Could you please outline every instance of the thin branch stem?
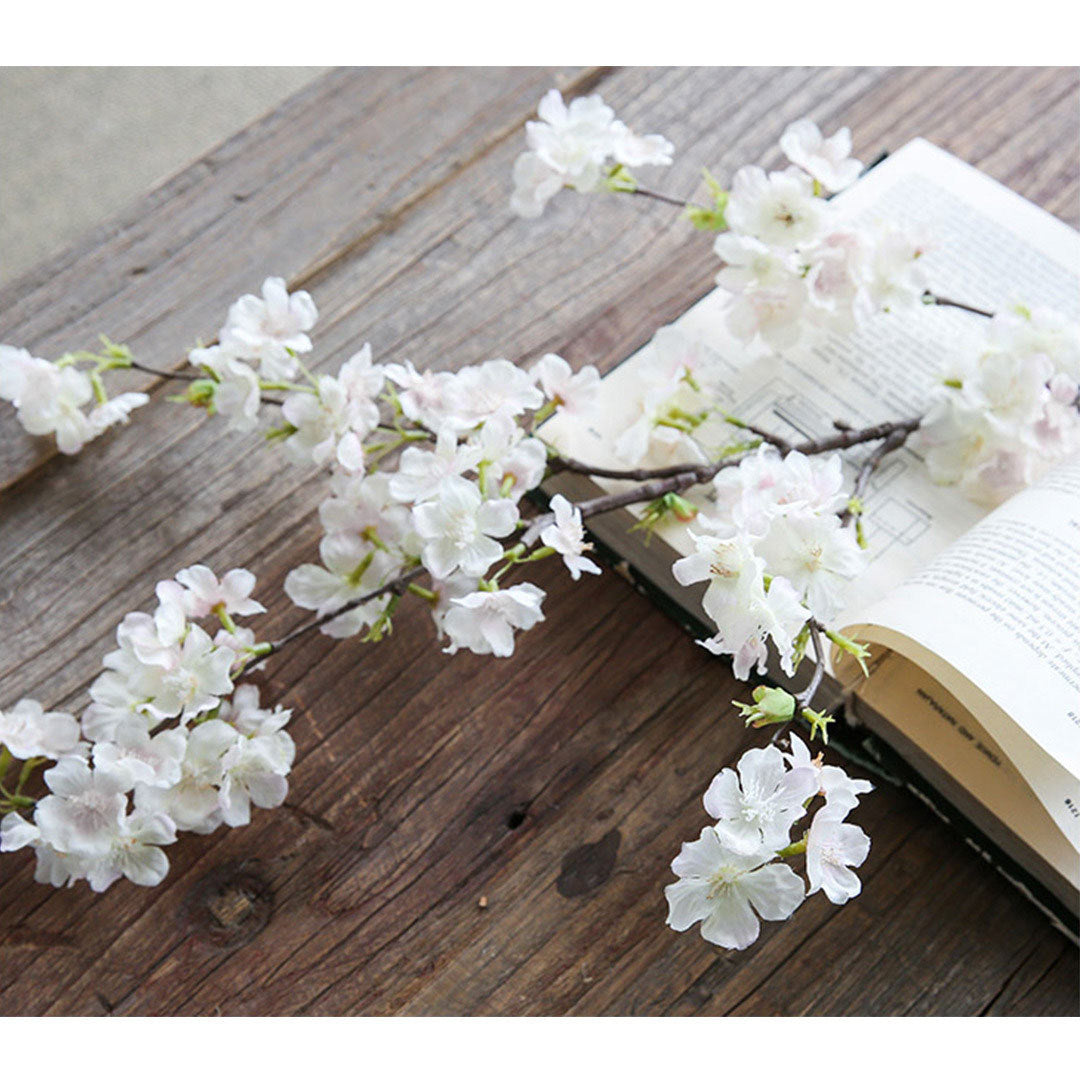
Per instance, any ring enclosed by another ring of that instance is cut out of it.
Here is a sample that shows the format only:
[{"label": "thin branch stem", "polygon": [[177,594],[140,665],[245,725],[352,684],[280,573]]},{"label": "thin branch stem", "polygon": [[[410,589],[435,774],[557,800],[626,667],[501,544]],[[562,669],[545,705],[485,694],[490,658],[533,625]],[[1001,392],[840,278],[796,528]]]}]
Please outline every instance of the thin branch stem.
[{"label": "thin branch stem", "polygon": [[[599,477],[632,481],[681,480],[692,478],[685,486],[706,482],[723,469],[737,464],[745,457],[745,452],[717,462],[703,463],[686,463],[650,469],[617,469],[591,465],[562,455],[551,457],[552,465],[557,469]],[[891,421],[859,429],[844,427],[831,435],[794,444],[754,426],[746,425],[746,429],[785,452],[795,450],[808,456],[832,450],[842,450],[860,444],[890,437],[896,432],[903,432],[905,438],[921,424],[921,417],[916,417],[899,421]],[[680,487],[667,487],[643,498],[653,498]],[[629,504],[621,501],[618,506]]]},{"label": "thin branch stem", "polygon": [[670,196],[644,188],[637,187],[632,190],[627,190],[626,193],[648,198],[682,208],[696,205],[686,200]]},{"label": "thin branch stem", "polygon": [[184,371],[166,371],[157,369],[146,365],[133,359],[128,366],[133,369],[168,380],[195,381],[205,376],[196,373]]},{"label": "thin branch stem", "polygon": [[954,308],[987,318],[993,318],[995,313],[963,302],[936,295],[928,290],[923,294],[923,299],[926,304]]},{"label": "thin branch stem", "polygon": [[[851,494],[851,500],[861,500],[866,491],[869,482],[873,474],[888,454],[902,447],[912,432],[906,429],[898,429],[888,436],[870,453],[858,472]],[[841,525],[847,525],[855,515],[850,504],[840,515]]]},{"label": "thin branch stem", "polygon": [[826,651],[822,637],[820,624],[815,619],[811,619],[808,624],[815,654],[815,667],[807,687],[795,697],[799,708],[809,708],[820,686],[825,673],[826,657]]}]

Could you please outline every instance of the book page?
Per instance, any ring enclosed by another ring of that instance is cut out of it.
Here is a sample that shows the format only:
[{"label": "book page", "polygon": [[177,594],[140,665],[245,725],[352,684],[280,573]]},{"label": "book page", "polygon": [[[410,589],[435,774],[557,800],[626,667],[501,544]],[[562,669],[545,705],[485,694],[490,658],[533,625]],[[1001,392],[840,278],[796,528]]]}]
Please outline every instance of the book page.
[{"label": "book page", "polygon": [[922,665],[957,697],[1008,755],[1076,851],[1080,852],[1080,455],[1054,469],[1044,479],[997,508],[916,575],[858,614],[852,631],[864,639],[882,643]]},{"label": "book page", "polygon": [[[976,348],[984,327],[981,317],[939,306],[876,316],[852,336],[826,335],[779,358],[754,351],[728,334],[724,320],[725,292],[714,290],[673,323],[680,333],[711,352],[720,406],[736,416],[797,440],[829,433],[835,418],[860,426],[919,413],[945,353]],[[1080,317],[1080,234],[996,182],[923,140],[914,141],[876,167],[834,201],[845,217],[859,222],[882,218],[916,228],[932,240],[925,257],[929,278],[936,293],[995,311],[1021,299]],[[954,490],[933,485],[915,454],[905,449],[891,456],[871,481],[864,523],[872,561],[858,588],[862,597],[878,598],[922,567],[986,513]],[[556,416],[542,427],[540,435],[565,452],[584,461],[611,467],[623,465],[613,453],[614,439],[632,423],[630,410],[641,367],[653,347],[650,343],[604,378],[600,408],[588,426],[575,417]],[[718,420],[698,429],[703,443],[719,447],[731,442],[734,429]],[[693,549],[684,526],[670,525],[659,534],[680,555]],[[850,482],[868,450],[861,447],[845,454]],[[692,497],[709,513],[709,488],[699,488]],[[611,492],[627,486],[619,481],[597,481]]]}]

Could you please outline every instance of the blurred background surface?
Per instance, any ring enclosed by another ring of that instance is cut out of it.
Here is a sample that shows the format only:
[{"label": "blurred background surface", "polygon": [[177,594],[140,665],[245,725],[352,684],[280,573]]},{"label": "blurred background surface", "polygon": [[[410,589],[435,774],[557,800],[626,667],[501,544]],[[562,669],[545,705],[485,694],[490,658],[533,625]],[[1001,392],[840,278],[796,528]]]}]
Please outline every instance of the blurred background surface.
[{"label": "blurred background surface", "polygon": [[[38,68],[0,68],[0,285],[5,285],[56,252],[281,102],[327,69],[247,67],[225,68]],[[71,147],[80,147],[80,156],[72,156]]]}]

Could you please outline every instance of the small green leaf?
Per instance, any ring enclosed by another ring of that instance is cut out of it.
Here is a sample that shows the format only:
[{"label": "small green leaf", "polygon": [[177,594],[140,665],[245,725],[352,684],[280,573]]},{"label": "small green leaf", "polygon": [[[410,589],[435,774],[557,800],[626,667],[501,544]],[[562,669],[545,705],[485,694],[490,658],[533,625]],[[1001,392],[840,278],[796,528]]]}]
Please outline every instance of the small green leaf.
[{"label": "small green leaf", "polygon": [[627,192],[632,193],[636,191],[638,187],[637,181],[623,164],[618,164],[611,169],[604,181],[604,187],[608,190],[614,192]]}]

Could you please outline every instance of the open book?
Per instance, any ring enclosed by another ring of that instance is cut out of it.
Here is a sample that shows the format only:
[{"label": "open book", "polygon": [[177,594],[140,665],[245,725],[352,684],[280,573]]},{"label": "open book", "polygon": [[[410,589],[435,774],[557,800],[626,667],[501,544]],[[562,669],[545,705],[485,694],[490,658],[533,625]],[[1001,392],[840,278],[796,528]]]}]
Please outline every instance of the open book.
[{"label": "open book", "polygon": [[[1080,459],[1065,464],[990,514],[954,489],[935,485],[912,450],[893,453],[871,479],[863,521],[872,559],[858,586],[859,603],[832,624],[872,647],[870,678],[834,657],[820,707],[842,711],[850,726],[845,745],[927,799],[1075,937],[1080,893]],[[944,355],[978,349],[980,317],[940,306],[877,316],[852,335],[823,337],[774,357],[750,349],[726,332],[723,293],[717,289],[673,323],[690,347],[708,351],[720,409],[795,441],[828,434],[837,418],[857,427],[920,414]],[[919,230],[935,240],[924,257],[935,292],[994,311],[1025,300],[1080,319],[1080,233],[923,139],[913,141],[835,198],[844,218],[860,222],[879,217]],[[604,550],[699,637],[710,635],[699,604],[704,587],[684,589],[672,577],[671,562],[694,549],[684,525],[663,525],[647,544],[643,531],[630,531],[640,507],[591,518],[588,528]],[[541,436],[568,456],[600,466],[624,468],[613,447],[634,420],[635,387],[656,343],[650,342],[603,379],[601,405],[586,422],[561,413],[541,427]],[[578,501],[628,485],[561,472],[544,487]],[[871,448],[861,446],[844,454],[849,481]],[[709,514],[710,487],[688,493]],[[731,429],[717,419],[716,445],[731,441]],[[806,671],[791,680],[774,671],[782,685],[802,686]],[[708,446],[708,421],[695,434]]]}]

